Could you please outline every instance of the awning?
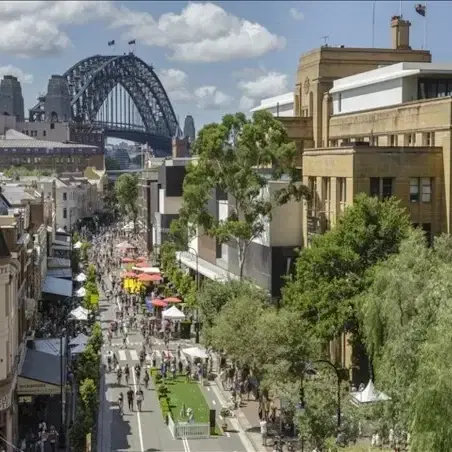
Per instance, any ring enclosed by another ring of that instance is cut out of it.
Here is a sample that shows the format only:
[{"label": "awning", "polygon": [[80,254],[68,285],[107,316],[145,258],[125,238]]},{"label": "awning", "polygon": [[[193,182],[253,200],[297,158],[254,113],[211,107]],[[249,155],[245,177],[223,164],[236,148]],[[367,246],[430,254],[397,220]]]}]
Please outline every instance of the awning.
[{"label": "awning", "polygon": [[33,342],[33,350],[40,352],[50,354],[58,356],[61,354],[61,344],[62,340],[59,338],[47,338],[45,339],[35,339]]},{"label": "awning", "polygon": [[71,311],[70,314],[74,319],[82,321],[86,321],[88,318],[89,311],[81,306],[78,306],[78,307]]},{"label": "awning", "polygon": [[87,292],[85,288],[83,287],[82,287],[78,289],[75,293],[76,296],[81,298],[85,297],[85,296]]},{"label": "awning", "polygon": [[71,279],[72,277],[72,270],[69,268],[55,268],[53,269],[49,269],[47,272],[47,276],[55,277],[56,278],[60,278]]},{"label": "awning", "polygon": [[57,278],[50,276],[46,276],[42,289],[42,292],[45,293],[62,296],[66,297],[70,297],[72,294],[72,282],[61,278]]},{"label": "awning", "polygon": [[86,281],[87,278],[85,274],[84,273],[80,273],[73,279],[77,282],[82,282]]},{"label": "awning", "polygon": [[83,344],[87,344],[89,340],[89,337],[82,333],[79,334],[69,342],[69,346],[74,347],[72,346],[77,346]]},{"label": "awning", "polygon": [[60,356],[31,349],[27,349],[22,369],[18,378],[16,391],[17,390],[18,395],[52,395],[61,393],[61,379]]}]

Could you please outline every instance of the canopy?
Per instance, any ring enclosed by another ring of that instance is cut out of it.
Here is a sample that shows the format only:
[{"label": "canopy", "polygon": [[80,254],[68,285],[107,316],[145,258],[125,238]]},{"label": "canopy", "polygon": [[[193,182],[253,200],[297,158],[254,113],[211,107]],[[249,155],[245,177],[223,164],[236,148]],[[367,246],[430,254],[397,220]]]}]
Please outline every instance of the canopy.
[{"label": "canopy", "polygon": [[131,263],[135,262],[135,260],[131,258],[127,257],[125,257],[121,259],[121,262],[124,263]]},{"label": "canopy", "polygon": [[138,281],[145,282],[157,282],[161,280],[162,278],[160,275],[156,274],[147,274],[145,273],[138,276]]},{"label": "canopy", "polygon": [[151,266],[152,265],[148,262],[138,262],[136,265],[136,267],[141,269],[142,268],[150,268]]},{"label": "canopy", "polygon": [[85,297],[86,293],[86,289],[83,287],[82,287],[78,289],[75,293],[76,296],[81,298],[84,297]]},{"label": "canopy", "polygon": [[69,297],[72,295],[72,282],[61,278],[57,278],[49,276],[46,276],[44,283],[42,287],[42,292],[54,295]]},{"label": "canopy", "polygon": [[139,267],[135,266],[131,269],[145,273],[160,273],[160,269],[157,267]]},{"label": "canopy", "polygon": [[116,244],[116,248],[124,250],[130,249],[134,249],[137,248],[126,241],[125,241],[123,242],[122,242],[117,245]]},{"label": "canopy", "polygon": [[69,342],[69,346],[75,346],[88,343],[89,337],[82,333],[79,334]]},{"label": "canopy", "polygon": [[84,344],[79,344],[75,346],[71,349],[71,354],[74,355],[78,355],[84,352],[87,344],[86,343]]},{"label": "canopy", "polygon": [[377,390],[374,385],[372,380],[370,380],[364,390],[361,391],[351,392],[351,395],[355,401],[361,404],[372,403],[382,401],[386,401],[390,400],[390,397],[383,393]]},{"label": "canopy", "polygon": [[198,347],[190,347],[192,348],[183,349],[182,351],[184,354],[193,358],[199,358],[204,359],[208,358],[208,355],[205,350],[202,349]]},{"label": "canopy", "polygon": [[185,319],[185,317],[184,313],[174,306],[173,306],[163,312],[162,314],[163,318],[169,319],[172,320],[181,320]]},{"label": "canopy", "polygon": [[180,303],[181,301],[182,300],[176,297],[168,297],[163,300],[164,301],[168,303]]},{"label": "canopy", "polygon": [[83,321],[88,320],[88,315],[89,311],[81,306],[78,306],[78,307],[71,311],[70,314],[71,316],[77,320],[79,320]]},{"label": "canopy", "polygon": [[77,241],[73,246],[73,249],[80,249],[82,247],[82,243],[81,241]]},{"label": "canopy", "polygon": [[87,278],[85,274],[84,273],[80,273],[73,279],[78,282],[82,282],[86,281]]},{"label": "canopy", "polygon": [[156,307],[166,307],[168,305],[164,300],[158,299],[153,299],[152,301],[151,299],[151,304]]},{"label": "canopy", "polygon": [[137,276],[137,274],[133,272],[132,272],[128,271],[130,272],[125,272],[121,275],[123,279],[124,278],[136,278]]}]

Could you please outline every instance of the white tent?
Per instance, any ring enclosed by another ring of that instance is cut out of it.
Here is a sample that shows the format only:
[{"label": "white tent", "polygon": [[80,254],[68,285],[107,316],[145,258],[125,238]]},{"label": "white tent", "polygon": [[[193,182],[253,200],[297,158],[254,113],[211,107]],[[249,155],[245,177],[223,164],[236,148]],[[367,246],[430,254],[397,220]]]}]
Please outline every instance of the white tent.
[{"label": "white tent", "polygon": [[87,344],[89,340],[89,337],[82,333],[81,333],[76,336],[76,337],[72,339],[69,343],[70,346],[77,346],[83,344]]},{"label": "white tent", "polygon": [[132,270],[136,271],[140,271],[144,273],[149,273],[151,274],[156,273],[160,273],[160,269],[157,267],[132,267]]},{"label": "white tent", "polygon": [[123,242],[122,242],[117,245],[116,244],[116,248],[125,250],[129,249],[133,249],[137,248],[126,241],[125,241]]},{"label": "white tent", "polygon": [[82,245],[82,242],[78,241],[73,245],[74,250],[75,249],[80,249]]},{"label": "white tent", "polygon": [[184,320],[185,316],[183,312],[179,310],[176,306],[173,306],[168,309],[164,311],[163,312],[162,314],[163,318],[171,320]]},{"label": "white tent", "polygon": [[76,296],[81,298],[85,296],[86,294],[86,289],[83,287],[82,287],[78,289],[75,293]]},{"label": "white tent", "polygon": [[86,277],[87,278],[85,274],[84,273],[80,273],[75,277],[75,281],[78,282],[82,282],[86,281]]},{"label": "white tent", "polygon": [[123,227],[123,230],[126,231],[132,231],[134,228],[134,222],[132,221],[130,222]]},{"label": "white tent", "polygon": [[208,358],[208,355],[206,351],[198,347],[190,347],[192,348],[183,349],[182,352],[187,355],[193,358],[199,358],[204,359]]},{"label": "white tent", "polygon": [[355,402],[362,404],[379,402],[382,401],[386,401],[390,400],[390,397],[376,389],[371,379],[366,386],[362,391],[351,392],[351,395]]},{"label": "white tent", "polygon": [[88,310],[84,308],[81,305],[70,312],[70,315],[77,320],[87,320],[88,318]]}]

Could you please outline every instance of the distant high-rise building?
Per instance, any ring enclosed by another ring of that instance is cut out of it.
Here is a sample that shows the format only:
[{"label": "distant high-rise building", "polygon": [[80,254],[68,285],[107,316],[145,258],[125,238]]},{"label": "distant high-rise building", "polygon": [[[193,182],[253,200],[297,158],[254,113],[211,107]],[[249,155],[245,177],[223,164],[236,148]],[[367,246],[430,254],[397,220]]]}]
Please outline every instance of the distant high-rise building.
[{"label": "distant high-rise building", "polygon": [[189,139],[189,143],[192,143],[195,139],[196,134],[194,120],[192,116],[188,114],[185,118],[183,136],[184,134],[184,137]]},{"label": "distant high-rise building", "polygon": [[6,114],[10,116],[14,116],[18,121],[24,121],[24,100],[22,94],[21,85],[16,76],[9,75],[5,75],[0,84],[0,114]]}]

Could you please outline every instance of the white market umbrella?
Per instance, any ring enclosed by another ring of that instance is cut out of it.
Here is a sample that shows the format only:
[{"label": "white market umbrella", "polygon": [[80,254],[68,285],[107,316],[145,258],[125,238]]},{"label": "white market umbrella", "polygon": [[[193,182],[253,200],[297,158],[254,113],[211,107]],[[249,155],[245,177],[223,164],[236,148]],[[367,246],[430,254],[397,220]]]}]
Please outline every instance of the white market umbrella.
[{"label": "white market umbrella", "polygon": [[164,311],[163,312],[162,314],[163,318],[171,320],[184,320],[185,316],[183,312],[179,310],[176,306],[173,306],[168,309]]},{"label": "white market umbrella", "polygon": [[[79,334],[69,342],[69,346],[77,346],[83,344],[87,344],[90,338],[83,333],[81,333]],[[78,310],[79,308],[84,309],[83,307],[79,306],[79,307],[73,310],[74,311]]]},{"label": "white market umbrella", "polygon": [[75,281],[78,282],[82,282],[86,281],[87,277],[86,276],[83,272],[81,273],[80,273],[75,277]]},{"label": "white market umbrella", "polygon": [[84,297],[86,294],[86,289],[83,287],[79,288],[75,293],[75,295],[78,297]]},{"label": "white market umbrella", "polygon": [[208,355],[206,351],[198,347],[190,347],[192,348],[183,349],[182,351],[184,354],[189,356],[193,358],[197,358],[204,359],[208,358]]},{"label": "white market umbrella", "polygon": [[145,273],[152,273],[150,274],[156,273],[160,273],[160,269],[157,267],[132,267],[132,270],[137,271],[139,271]]},{"label": "white market umbrella", "polygon": [[117,245],[116,244],[116,248],[124,250],[133,249],[137,248],[126,241],[123,242],[122,242]]},{"label": "white market umbrella", "polygon": [[88,320],[88,314],[89,314],[88,310],[84,308],[81,305],[70,312],[70,315],[77,320]]},{"label": "white market umbrella", "polygon": [[75,249],[80,249],[82,246],[82,242],[78,241],[73,245],[74,250]]}]

